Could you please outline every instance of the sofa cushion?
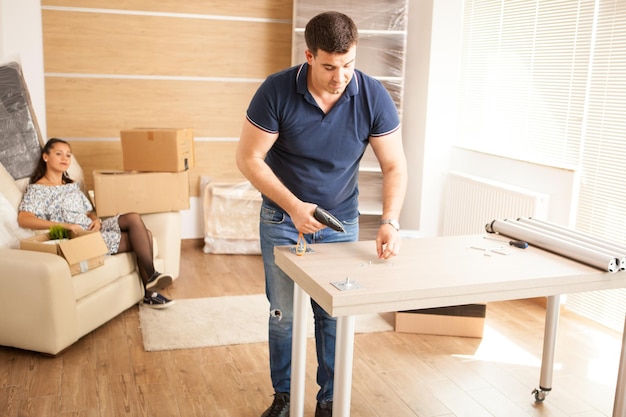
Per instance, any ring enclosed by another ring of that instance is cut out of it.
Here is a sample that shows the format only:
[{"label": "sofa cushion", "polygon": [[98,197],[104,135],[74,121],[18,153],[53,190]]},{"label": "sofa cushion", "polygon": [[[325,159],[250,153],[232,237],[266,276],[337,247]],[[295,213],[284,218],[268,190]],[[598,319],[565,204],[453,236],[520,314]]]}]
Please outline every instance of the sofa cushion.
[{"label": "sofa cushion", "polygon": [[33,235],[32,231],[20,228],[17,222],[17,209],[21,200],[22,194],[16,184],[12,177],[0,163],[0,247],[5,248],[18,248],[20,240]]},{"label": "sofa cushion", "polygon": [[0,163],[0,194],[4,195],[5,197],[14,209],[17,210],[22,197],[22,191],[18,187],[15,182],[13,178],[5,168]]},{"label": "sofa cushion", "polygon": [[0,193],[0,248],[7,248],[18,249],[20,240],[34,235],[34,232],[28,229],[19,228],[17,220],[17,211],[4,195]]},{"label": "sofa cushion", "polygon": [[118,279],[133,272],[136,268],[134,252],[122,253],[105,257],[104,265],[83,273],[80,273],[72,277],[76,301],[79,300]]},{"label": "sofa cushion", "polygon": [[[135,254],[131,252],[105,256],[105,260],[104,265],[87,272],[77,274],[72,277],[75,295],[77,301],[118,279],[133,272],[136,268]],[[155,258],[154,265],[157,270],[163,267],[163,262],[160,258]],[[154,256],[158,257],[158,247],[156,239],[153,239]]]}]

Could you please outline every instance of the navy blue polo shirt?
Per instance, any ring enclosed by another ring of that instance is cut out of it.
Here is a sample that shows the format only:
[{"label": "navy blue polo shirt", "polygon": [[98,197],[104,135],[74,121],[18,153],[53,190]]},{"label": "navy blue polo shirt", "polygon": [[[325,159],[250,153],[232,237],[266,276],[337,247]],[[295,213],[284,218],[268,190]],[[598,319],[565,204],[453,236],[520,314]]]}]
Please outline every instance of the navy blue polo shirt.
[{"label": "navy blue polo shirt", "polygon": [[[307,88],[307,73],[309,65],[305,63],[271,75],[264,81],[252,99],[247,112],[247,119],[257,127],[269,133],[278,133],[278,138],[267,154],[265,161],[286,187],[301,200],[316,204],[328,210],[341,220],[355,218],[358,214],[358,167],[370,137],[387,135],[398,129],[400,123],[395,105],[387,91],[379,81],[357,70],[341,97],[327,115],[318,106]],[[264,195],[264,203],[279,210],[284,211]]]}]

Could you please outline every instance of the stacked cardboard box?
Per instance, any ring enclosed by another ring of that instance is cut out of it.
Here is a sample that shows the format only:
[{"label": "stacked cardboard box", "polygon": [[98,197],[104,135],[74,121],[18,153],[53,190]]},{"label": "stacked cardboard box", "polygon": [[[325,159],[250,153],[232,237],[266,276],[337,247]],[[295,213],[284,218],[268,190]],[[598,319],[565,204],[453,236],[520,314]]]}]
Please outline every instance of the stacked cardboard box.
[{"label": "stacked cardboard box", "polygon": [[125,171],[158,172],[182,172],[194,167],[195,163],[193,133],[192,129],[149,129],[141,128],[139,129],[122,130],[120,134],[122,147],[123,165]]},{"label": "stacked cardboard box", "polygon": [[195,166],[193,135],[192,129],[152,128],[121,130],[121,137],[124,171],[109,170],[105,171],[94,171],[94,183],[95,205],[98,216],[105,217],[128,212],[136,212],[142,214],[190,209],[189,196],[189,183],[188,170]]}]

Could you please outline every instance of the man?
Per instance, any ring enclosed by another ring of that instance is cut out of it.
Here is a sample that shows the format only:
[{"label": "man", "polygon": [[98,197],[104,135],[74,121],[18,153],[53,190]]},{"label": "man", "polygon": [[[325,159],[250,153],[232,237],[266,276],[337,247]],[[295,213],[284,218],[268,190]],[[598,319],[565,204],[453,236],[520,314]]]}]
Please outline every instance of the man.
[{"label": "man", "polygon": [[[236,153],[238,168],[264,196],[260,216],[260,235],[266,282],[266,292],[270,305],[269,332],[270,370],[275,395],[272,404],[261,417],[283,417],[289,415],[289,405],[293,308],[293,281],[274,264],[273,246],[295,245],[301,233],[308,243],[323,243],[358,240],[358,165],[368,143],[370,143],[383,172],[383,214],[376,240],[376,250],[379,258],[386,259],[397,254],[400,248],[398,219],[404,198],[407,176],[398,116],[394,103],[381,83],[355,69],[358,34],[355,24],[348,16],[337,12],[326,12],[313,17],[305,27],[306,63],[279,72],[268,77],[255,94],[249,106]],[[313,301],[318,368],[317,379],[320,389],[317,395],[316,417],[332,416],[336,321]],[[313,214],[317,206],[327,210],[342,222],[345,232],[336,231],[317,221]]]}]

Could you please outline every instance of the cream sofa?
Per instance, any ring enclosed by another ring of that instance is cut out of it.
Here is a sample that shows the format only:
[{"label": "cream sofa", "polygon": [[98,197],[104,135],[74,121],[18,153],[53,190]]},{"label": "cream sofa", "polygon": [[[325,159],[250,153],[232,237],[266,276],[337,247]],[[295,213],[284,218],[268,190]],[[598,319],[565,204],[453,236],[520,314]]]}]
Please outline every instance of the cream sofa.
[{"label": "cream sofa", "polygon": [[[104,265],[71,277],[68,265],[62,257],[51,254],[17,249],[21,239],[34,233],[17,227],[17,210],[22,194],[20,186],[0,164],[0,345],[57,355],[82,337],[143,299],[143,291],[133,253],[124,253],[105,257]],[[143,215],[144,222],[153,235],[155,243],[155,266],[157,270],[178,276],[180,263],[180,212],[169,212]]]}]

